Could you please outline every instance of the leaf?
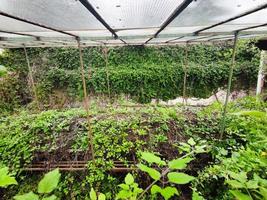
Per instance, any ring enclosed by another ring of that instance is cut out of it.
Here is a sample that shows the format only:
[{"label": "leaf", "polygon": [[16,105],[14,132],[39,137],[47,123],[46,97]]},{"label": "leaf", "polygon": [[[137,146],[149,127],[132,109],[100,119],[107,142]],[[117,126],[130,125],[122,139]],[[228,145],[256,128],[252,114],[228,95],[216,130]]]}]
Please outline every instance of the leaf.
[{"label": "leaf", "polygon": [[176,194],[176,195],[180,195],[179,194],[176,188],[175,187],[171,187],[169,186],[167,187],[163,189],[162,188],[161,194],[164,198],[166,200],[170,199],[170,198]]},{"label": "leaf", "polygon": [[90,192],[89,196],[90,194],[90,199],[93,200],[97,200],[97,195],[94,189],[92,187]]},{"label": "leaf", "polygon": [[57,198],[57,196],[53,195],[51,195],[51,196],[43,198],[42,200],[56,200]]},{"label": "leaf", "polygon": [[129,185],[125,184],[119,184],[118,186],[124,190],[129,190]]},{"label": "leaf", "polygon": [[126,199],[130,197],[131,197],[131,193],[128,191],[122,190],[117,194],[116,199]]},{"label": "leaf", "polygon": [[14,185],[13,184],[17,185],[17,182],[14,177],[10,176],[8,173],[8,168],[6,167],[2,168],[0,170],[0,187],[4,187],[4,188],[10,185]]},{"label": "leaf", "polygon": [[253,200],[250,196],[241,192],[237,190],[230,190],[230,194],[231,192],[237,199],[238,200]]},{"label": "leaf", "polygon": [[187,157],[189,158],[180,159],[176,159],[169,162],[168,165],[170,169],[181,169],[179,170],[184,169],[186,168],[188,163],[194,159]]},{"label": "leaf", "polygon": [[98,197],[98,200],[106,200],[106,196],[102,193],[100,193]]},{"label": "leaf", "polygon": [[161,158],[157,156],[152,153],[148,152],[142,152],[141,154],[141,158],[149,163],[155,163],[159,165],[166,165],[166,162],[161,160]]},{"label": "leaf", "polygon": [[260,187],[259,191],[260,189],[260,194],[265,198],[263,199],[267,199],[267,189],[262,187]]},{"label": "leaf", "polygon": [[196,145],[196,143],[193,138],[191,138],[186,142],[192,146]]},{"label": "leaf", "polygon": [[233,187],[234,188],[244,188],[244,184],[243,184],[236,180],[227,180],[226,183],[227,183]]},{"label": "leaf", "polygon": [[169,172],[167,176],[170,182],[178,184],[186,184],[193,180],[195,178],[192,176],[188,175],[184,173],[174,172]]},{"label": "leaf", "polygon": [[129,173],[128,173],[125,178],[125,183],[128,185],[130,185],[134,183],[134,179],[132,175]]},{"label": "leaf", "polygon": [[247,180],[247,176],[246,172],[241,172],[237,174],[237,173],[230,171],[229,174],[233,179],[237,180],[242,183],[245,183]]},{"label": "leaf", "polygon": [[22,195],[17,195],[13,198],[16,200],[39,200],[39,199],[38,195],[37,195],[32,192],[27,193]]},{"label": "leaf", "polygon": [[153,185],[151,188],[151,193],[152,195],[158,193],[160,193],[162,189],[157,185]]},{"label": "leaf", "polygon": [[248,180],[250,181],[246,182],[246,185],[248,189],[256,189],[260,186],[258,186],[258,181],[252,180]]},{"label": "leaf", "polygon": [[139,164],[137,165],[140,170],[148,173],[150,177],[154,179],[155,180],[159,180],[161,176],[160,172],[159,172],[156,170],[152,168],[148,167],[147,166],[142,164]]},{"label": "leaf", "polygon": [[49,193],[53,191],[58,185],[61,174],[60,175],[59,169],[56,169],[46,174],[45,175],[41,181],[39,182],[38,187],[38,193]]},{"label": "leaf", "polygon": [[192,200],[206,200],[201,196],[195,191],[193,191],[192,198]]}]

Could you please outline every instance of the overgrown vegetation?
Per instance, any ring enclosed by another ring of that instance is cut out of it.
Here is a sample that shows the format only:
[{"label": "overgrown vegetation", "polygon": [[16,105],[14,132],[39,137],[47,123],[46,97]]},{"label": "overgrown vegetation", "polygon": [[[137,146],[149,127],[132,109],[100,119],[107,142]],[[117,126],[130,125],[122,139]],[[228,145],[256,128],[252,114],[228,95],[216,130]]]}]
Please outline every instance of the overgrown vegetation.
[{"label": "overgrown vegetation", "polygon": [[[109,48],[108,69],[103,58],[102,48],[84,48],[84,57],[86,69],[86,83],[90,91],[90,116],[95,154],[95,160],[92,159],[88,135],[88,117],[80,102],[83,96],[77,49],[65,48],[28,49],[41,110],[36,109],[37,102],[32,101],[32,87],[28,86],[28,71],[22,50],[7,50],[0,57],[0,61],[6,68],[0,67],[0,199],[7,200],[13,199],[18,200],[115,200],[170,200],[174,199],[211,200],[267,200],[267,103],[253,97],[249,97],[231,102],[228,106],[224,131],[221,138],[220,128],[222,120],[222,104],[217,102],[207,107],[167,106],[148,104],[135,104],[150,102],[153,98],[166,100],[181,96],[184,71],[184,47],[125,47],[121,48]],[[230,58],[232,51],[229,45],[191,45],[189,51],[188,85],[187,86],[188,96],[207,97],[219,89],[224,87],[228,76]],[[260,52],[253,45],[253,41],[241,41],[238,48],[237,63],[234,74],[234,89],[243,89],[248,90],[255,85]],[[107,70],[108,70],[111,95],[110,99],[105,99],[108,93],[107,84]],[[44,169],[49,173],[31,172],[33,168],[38,171]],[[132,102],[124,99],[125,95],[132,98]],[[75,163],[81,171],[75,171]]]},{"label": "overgrown vegetation", "polygon": [[[196,199],[215,199],[266,199],[266,178],[267,153],[266,140],[267,128],[266,103],[254,99],[249,97],[230,104],[229,109],[230,113],[226,121],[226,129],[223,140],[219,140],[219,126],[221,109],[222,105],[217,103],[204,109],[188,110],[178,106],[174,107],[148,106],[135,107],[134,105],[113,107],[92,107],[92,123],[96,162],[89,161],[86,171],[77,173],[67,172],[62,172],[61,181],[53,194],[62,199],[90,199],[91,188],[103,194],[106,199],[114,199],[121,191],[130,189],[137,200],[142,192],[147,191],[141,196],[147,199],[163,199],[177,198]],[[63,161],[81,160],[89,158],[87,130],[85,112],[80,109],[71,109],[64,111],[44,111],[39,114],[31,114],[26,110],[17,115],[2,118],[0,128],[0,157],[1,163],[17,173],[18,186],[12,186],[1,191],[2,199],[9,199],[13,196],[35,190],[40,179],[34,174],[25,173],[21,170],[33,162],[44,161],[52,163]],[[135,161],[141,171],[134,171],[133,176],[140,189],[134,189],[137,185],[124,181],[125,174],[113,174],[108,171],[114,167],[114,162],[119,160],[124,162]],[[130,199],[129,192],[123,191],[124,197],[120,195],[120,199]],[[130,186],[119,185],[123,183]]]},{"label": "overgrown vegetation", "polygon": [[[123,94],[129,95],[134,99],[139,102],[145,103],[150,102],[152,98],[166,100],[173,99],[182,95],[185,59],[184,61],[185,48],[176,46],[178,47],[131,47],[109,48],[108,55],[108,68],[106,65],[102,50],[100,47],[89,48],[83,49],[87,83],[89,90],[94,94],[108,94],[107,77],[107,69],[109,76],[109,83],[112,96]],[[80,74],[79,63],[78,50],[70,48],[35,48],[28,50],[39,99],[42,103],[42,108],[53,108],[62,107],[74,101],[82,99],[82,86]],[[232,49],[231,45],[219,44],[214,46],[204,45],[193,45],[189,47],[189,59],[187,89],[188,96],[199,97],[208,97],[219,89],[224,87],[227,81]],[[237,54],[237,62],[234,74],[234,89],[247,89],[255,86],[259,61],[259,50],[253,45],[254,41],[240,41]],[[6,66],[8,70],[16,72],[20,77],[18,86],[27,83],[28,70],[23,49],[6,51],[0,58],[0,63]],[[25,95],[20,98],[18,104],[29,101],[24,98],[29,96],[26,90],[20,90]],[[15,102],[6,101],[7,109]],[[0,91],[5,91],[7,86],[1,86]],[[12,92],[8,98],[14,98]]]}]

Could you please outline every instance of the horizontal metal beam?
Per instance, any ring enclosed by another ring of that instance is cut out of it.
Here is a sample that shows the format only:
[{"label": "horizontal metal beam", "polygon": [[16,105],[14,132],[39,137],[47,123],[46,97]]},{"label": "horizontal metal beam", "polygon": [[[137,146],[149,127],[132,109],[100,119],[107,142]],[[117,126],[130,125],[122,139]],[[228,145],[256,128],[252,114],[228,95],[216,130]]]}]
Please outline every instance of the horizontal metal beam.
[{"label": "horizontal metal beam", "polygon": [[174,39],[168,40],[164,43],[167,43],[181,39],[185,37],[186,36],[181,36]]},{"label": "horizontal metal beam", "polygon": [[186,9],[189,5],[190,4],[191,4],[193,0],[184,0],[174,11],[161,26],[159,30],[155,33],[153,37],[146,41],[145,44],[146,44],[154,38],[156,38],[170,23]]},{"label": "horizontal metal beam", "polygon": [[215,35],[206,35],[208,36],[204,36],[199,38],[195,38],[185,41],[187,42],[191,42],[203,39],[212,37],[213,36]]},{"label": "horizontal metal beam", "polygon": [[118,37],[118,36],[114,30],[115,29],[112,29],[109,25],[100,15],[88,1],[89,0],[79,0],[90,13],[103,25],[111,32],[115,39],[119,38]]},{"label": "horizontal metal beam", "polygon": [[77,38],[78,38],[80,37],[71,33],[66,32],[55,28],[49,27],[49,26],[34,22],[27,19],[25,19],[12,15],[9,14],[4,12],[0,11],[0,15],[10,18],[23,22],[36,26],[44,28],[50,30],[63,34],[71,36]]},{"label": "horizontal metal beam", "polygon": [[194,35],[198,35],[199,33],[207,30],[218,26],[229,22],[240,18],[250,14],[254,13],[263,9],[267,8],[267,3],[258,7],[245,12],[235,16],[228,19],[212,25],[199,30],[194,32]]},{"label": "horizontal metal beam", "polygon": [[262,27],[267,26],[267,23],[263,23],[265,24],[256,25],[244,28],[236,30],[237,31],[242,32],[240,31],[245,31],[251,29],[258,28]]},{"label": "horizontal metal beam", "polygon": [[18,35],[30,37],[34,37],[36,40],[40,40],[40,38],[41,37],[30,34],[22,33],[8,31],[2,30],[0,30],[1,33],[5,33],[9,34]]}]

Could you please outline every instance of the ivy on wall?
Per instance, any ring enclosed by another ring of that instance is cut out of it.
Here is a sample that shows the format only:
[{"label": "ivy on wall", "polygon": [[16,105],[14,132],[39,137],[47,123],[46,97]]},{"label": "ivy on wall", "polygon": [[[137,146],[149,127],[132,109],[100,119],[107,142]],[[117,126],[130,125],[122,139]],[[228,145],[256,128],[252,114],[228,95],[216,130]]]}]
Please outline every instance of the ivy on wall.
[{"label": "ivy on wall", "polygon": [[[184,47],[172,46],[174,47],[151,47],[135,46],[133,47],[113,47],[108,49],[108,66],[111,92],[113,95],[122,94],[129,94],[135,99],[140,102],[149,102],[153,98],[161,99],[165,100],[172,99],[178,96],[182,96],[184,58],[185,51]],[[79,56],[77,48],[34,48],[28,49],[31,65],[33,67],[34,77],[38,91],[41,100],[46,101],[48,96],[55,90],[61,90],[66,92],[69,97],[80,98],[82,95],[82,90],[79,66]],[[232,50],[231,45],[189,45],[189,61],[187,83],[187,90],[188,96],[191,96],[204,98],[209,96],[220,88],[224,87],[227,82],[230,61]],[[254,45],[254,41],[240,41],[236,58],[237,62],[234,74],[234,85],[235,89],[248,89],[255,85],[257,76],[257,71],[259,63],[259,51]],[[103,47],[83,48],[84,60],[88,87],[92,93],[107,93],[107,79],[103,51]],[[27,68],[24,53],[21,49],[7,50],[0,58],[0,62],[10,70],[14,70],[19,73],[22,77],[27,78]]]}]

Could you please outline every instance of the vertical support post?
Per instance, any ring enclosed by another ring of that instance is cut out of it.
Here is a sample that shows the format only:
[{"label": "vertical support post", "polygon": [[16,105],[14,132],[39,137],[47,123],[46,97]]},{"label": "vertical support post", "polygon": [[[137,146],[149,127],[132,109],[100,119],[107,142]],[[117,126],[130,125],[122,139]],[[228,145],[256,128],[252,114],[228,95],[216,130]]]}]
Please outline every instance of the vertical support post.
[{"label": "vertical support post", "polygon": [[105,68],[107,80],[107,87],[108,91],[109,99],[111,98],[110,87],[109,76],[108,61],[108,48],[105,46],[103,50],[105,61]]},{"label": "vertical support post", "polygon": [[187,82],[187,76],[188,60],[188,43],[187,41],[185,48],[185,55],[184,68],[184,72],[183,87],[183,101],[184,107],[187,103],[187,96],[186,92]]},{"label": "vertical support post", "polygon": [[235,59],[237,47],[238,37],[238,32],[235,32],[234,39],[234,43],[233,48],[232,59],[229,74],[228,80],[227,91],[224,105],[223,109],[221,122],[220,127],[220,139],[222,139],[225,128],[225,118],[226,116],[228,103],[231,90],[232,81],[234,66],[235,68]]},{"label": "vertical support post", "polygon": [[82,81],[83,85],[84,101],[84,107],[86,111],[87,116],[88,130],[88,135],[90,147],[92,159],[94,163],[95,161],[94,151],[93,140],[93,136],[91,124],[90,112],[89,111],[89,99],[87,94],[87,90],[85,78],[84,68],[83,57],[82,50],[80,45],[80,41],[77,39],[78,46],[79,52],[80,62],[80,66]]},{"label": "vertical support post", "polygon": [[37,92],[35,84],[33,77],[32,69],[30,65],[28,54],[25,46],[23,47],[24,51],[26,60],[28,68],[29,74],[30,83],[31,85],[34,96],[34,100],[36,101],[38,109],[40,110],[40,105],[38,99]]},{"label": "vertical support post", "polygon": [[265,74],[267,70],[267,51],[262,50],[261,53],[260,64],[259,68],[257,84],[256,94],[258,101],[260,97],[259,97],[262,91],[263,86],[264,82]]}]

